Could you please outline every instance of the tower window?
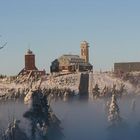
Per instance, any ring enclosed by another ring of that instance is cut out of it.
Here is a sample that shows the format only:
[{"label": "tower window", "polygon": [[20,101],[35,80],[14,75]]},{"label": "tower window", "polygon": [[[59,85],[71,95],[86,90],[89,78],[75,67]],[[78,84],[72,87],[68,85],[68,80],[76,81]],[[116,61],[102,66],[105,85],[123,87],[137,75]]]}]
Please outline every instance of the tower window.
[{"label": "tower window", "polygon": [[82,51],[82,55],[85,55],[84,50],[83,48]]}]

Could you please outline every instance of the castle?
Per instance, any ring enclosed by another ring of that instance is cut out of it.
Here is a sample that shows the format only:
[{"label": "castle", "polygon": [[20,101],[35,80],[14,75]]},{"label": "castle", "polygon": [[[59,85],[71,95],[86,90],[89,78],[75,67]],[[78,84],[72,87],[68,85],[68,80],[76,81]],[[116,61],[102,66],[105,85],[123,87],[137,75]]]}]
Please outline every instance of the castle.
[{"label": "castle", "polygon": [[81,52],[80,56],[78,55],[69,54],[65,54],[61,56],[57,59],[54,60],[51,65],[50,68],[51,73],[54,72],[68,72],[83,71],[91,71],[93,67],[89,62],[89,45],[87,41],[83,41],[80,46],[81,50]]}]

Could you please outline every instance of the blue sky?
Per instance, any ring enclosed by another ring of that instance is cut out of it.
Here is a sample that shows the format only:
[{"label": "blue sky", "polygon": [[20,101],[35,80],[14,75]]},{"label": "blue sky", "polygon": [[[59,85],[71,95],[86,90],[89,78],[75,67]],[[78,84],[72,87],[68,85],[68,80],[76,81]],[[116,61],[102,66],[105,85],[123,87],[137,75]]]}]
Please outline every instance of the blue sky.
[{"label": "blue sky", "polygon": [[80,53],[80,42],[84,40],[88,41],[90,45],[90,60],[96,70],[112,70],[114,62],[129,61],[140,61],[140,0],[0,0],[0,35],[3,35],[0,39],[0,44],[6,41],[8,42],[7,46],[2,50],[0,50],[0,73],[4,74],[13,75],[18,73],[24,66],[24,55],[29,46],[36,55],[36,66],[40,69],[46,69],[48,72],[51,61],[56,58],[65,53],[78,54]]}]

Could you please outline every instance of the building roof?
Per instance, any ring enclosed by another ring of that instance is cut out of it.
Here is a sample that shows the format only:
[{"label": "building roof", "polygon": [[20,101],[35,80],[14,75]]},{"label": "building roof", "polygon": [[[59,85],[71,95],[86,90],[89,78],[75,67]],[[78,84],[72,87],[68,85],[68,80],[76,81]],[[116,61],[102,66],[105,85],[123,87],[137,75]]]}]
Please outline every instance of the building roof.
[{"label": "building roof", "polygon": [[65,63],[66,65],[66,62],[69,62],[70,65],[74,65],[75,63],[78,64],[79,62],[80,65],[87,66],[92,65],[90,63],[86,63],[84,59],[80,58],[80,56],[76,55],[69,54],[66,54],[62,55],[62,56],[58,58],[59,63]]},{"label": "building roof", "polygon": [[65,57],[69,59],[81,59],[79,56],[79,55],[65,54],[60,57]]},{"label": "building roof", "polygon": [[83,41],[82,40],[81,45],[85,45],[89,47],[89,43],[87,41]]},{"label": "building roof", "polygon": [[84,62],[84,59],[81,58],[77,55],[65,54],[61,56],[60,59],[63,58],[69,60],[71,62],[76,62],[77,61]]},{"label": "building roof", "polygon": [[140,64],[140,62],[118,62],[114,63],[114,65],[117,64]]},{"label": "building roof", "polygon": [[28,48],[27,53],[29,55],[34,53],[29,49]]}]

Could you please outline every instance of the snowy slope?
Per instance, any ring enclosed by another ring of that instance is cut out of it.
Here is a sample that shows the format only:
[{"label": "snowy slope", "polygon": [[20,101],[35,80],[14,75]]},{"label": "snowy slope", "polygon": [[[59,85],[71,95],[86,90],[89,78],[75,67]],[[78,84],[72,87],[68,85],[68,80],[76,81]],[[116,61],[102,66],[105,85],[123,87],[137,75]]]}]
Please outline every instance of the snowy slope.
[{"label": "snowy slope", "polygon": [[[138,88],[134,87],[131,83],[122,81],[121,79],[116,78],[110,73],[105,73],[93,72],[95,73],[90,73],[89,80],[89,87],[91,91],[94,88],[95,84],[98,84],[99,88],[102,89],[106,86],[110,88],[112,88],[115,83],[117,88],[119,89],[122,84],[125,85],[125,89],[126,89],[128,93],[137,93],[137,95],[140,91],[140,88]],[[51,76],[47,77],[47,80],[44,80],[41,85],[41,88],[57,88],[61,89],[68,88],[77,92],[78,92],[79,82],[80,77],[80,73],[75,73],[77,74],[72,74],[55,77],[56,76]],[[4,82],[0,81],[0,94],[4,94],[2,93],[10,89],[14,89],[15,92],[20,90],[23,91],[27,90],[29,87],[29,83],[27,83],[17,84],[13,82],[9,83]],[[34,83],[37,84],[39,83]]]},{"label": "snowy slope", "polygon": [[95,86],[95,84],[98,84],[100,89],[102,89],[106,86],[110,88],[112,88],[115,83],[117,89],[119,89],[122,84],[125,85],[125,89],[126,89],[128,93],[138,92],[139,90],[140,89],[136,89],[131,83],[127,81],[128,82],[125,82],[118,78],[116,78],[110,73],[101,73],[97,72],[93,74],[93,86]]}]

